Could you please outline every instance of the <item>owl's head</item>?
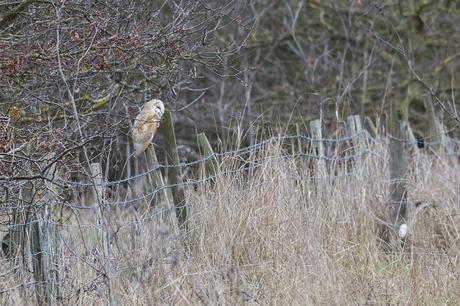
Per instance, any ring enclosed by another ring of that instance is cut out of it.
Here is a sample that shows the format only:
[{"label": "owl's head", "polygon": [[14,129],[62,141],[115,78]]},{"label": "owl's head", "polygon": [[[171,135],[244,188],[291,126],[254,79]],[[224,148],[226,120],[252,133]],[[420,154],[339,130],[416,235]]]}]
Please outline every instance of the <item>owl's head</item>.
[{"label": "owl's head", "polygon": [[164,110],[164,105],[162,101],[158,99],[155,99],[151,100],[147,103],[150,109],[154,112],[157,117],[157,118],[161,118],[163,116],[165,109]]}]

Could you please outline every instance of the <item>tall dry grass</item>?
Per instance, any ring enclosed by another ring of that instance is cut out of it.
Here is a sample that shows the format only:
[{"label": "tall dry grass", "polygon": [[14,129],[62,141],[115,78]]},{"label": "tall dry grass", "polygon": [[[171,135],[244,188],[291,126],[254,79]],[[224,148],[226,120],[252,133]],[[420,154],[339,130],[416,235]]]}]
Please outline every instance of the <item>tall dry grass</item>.
[{"label": "tall dry grass", "polygon": [[[64,259],[60,282],[60,303],[67,305],[98,305],[112,303],[118,305],[159,305],[166,304],[189,305],[268,305],[460,305],[460,205],[459,198],[460,174],[457,161],[446,158],[433,158],[423,155],[411,162],[408,178],[409,217],[408,222],[409,232],[406,244],[398,250],[390,250],[387,246],[386,222],[389,184],[388,161],[385,145],[377,143],[371,147],[371,154],[353,163],[331,163],[328,178],[317,177],[311,165],[306,167],[306,158],[293,158],[282,154],[281,146],[270,146],[258,154],[251,165],[258,164],[256,169],[245,169],[236,158],[223,161],[221,173],[214,181],[186,189],[187,200],[190,206],[190,232],[186,235],[173,231],[150,209],[111,211],[109,216],[110,232],[109,254],[104,254],[98,241],[100,233],[90,214],[75,216],[64,223],[62,255]],[[2,261],[0,287],[9,288],[30,281],[30,273],[21,269],[12,274],[12,261]],[[28,286],[6,291],[0,295],[1,305],[25,305],[34,302],[33,287]]]}]

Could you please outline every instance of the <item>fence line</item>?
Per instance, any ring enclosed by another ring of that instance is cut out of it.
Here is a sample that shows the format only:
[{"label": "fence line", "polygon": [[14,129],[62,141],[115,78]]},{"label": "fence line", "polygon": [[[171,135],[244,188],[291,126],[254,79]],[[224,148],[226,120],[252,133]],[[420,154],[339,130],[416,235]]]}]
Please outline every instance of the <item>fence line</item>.
[{"label": "fence line", "polygon": [[[169,184],[155,189],[138,197],[123,201],[119,200],[105,203],[106,206],[126,206],[150,198],[154,198],[159,192],[176,187],[187,187],[202,184],[215,179],[220,176],[250,171],[258,168],[262,166],[255,163],[266,161],[268,157],[271,160],[275,160],[300,157],[314,160],[318,160],[322,159],[329,162],[336,161],[342,162],[351,161],[366,155],[370,155],[385,158],[378,152],[367,149],[357,154],[350,154],[343,156],[319,156],[312,154],[301,152],[279,156],[262,157],[254,160],[246,160],[245,162],[253,165],[243,166],[239,169],[233,170],[222,171],[218,174],[199,179],[189,179],[177,184]],[[215,156],[210,155],[203,158],[187,163],[173,164],[175,165],[160,164],[145,172],[123,179],[100,184],[95,184],[84,182],[72,181],[56,178],[57,181],[74,186],[80,187],[101,186],[113,186],[129,182],[146,176],[160,169],[176,167],[189,167],[193,165],[201,164],[209,160]],[[12,209],[38,208],[40,207],[58,205],[47,203],[39,200],[38,203],[23,205],[12,205],[8,206],[4,205],[0,206],[0,211]],[[99,204],[85,205],[80,205],[65,203],[64,205],[70,208],[79,209],[94,209],[99,207]],[[236,152],[247,152],[247,148],[255,148],[258,144],[241,149],[220,153],[213,153],[218,157],[232,155]],[[310,180],[333,179],[338,176],[326,176],[312,176],[302,178],[305,180]],[[415,157],[418,159],[436,159],[437,155],[423,156]],[[448,157],[460,155],[460,152],[446,153],[442,155]],[[285,136],[286,139],[310,139],[307,137]],[[341,139],[354,139],[351,136]],[[267,144],[269,142],[265,141],[263,143]],[[272,138],[271,141],[276,138]],[[346,149],[352,149],[352,147]]]},{"label": "fence line", "polygon": [[[201,164],[215,157],[221,158],[231,156],[235,156],[255,151],[258,149],[275,141],[294,140],[301,140],[307,142],[323,142],[338,143],[352,140],[366,132],[362,132],[349,136],[334,138],[328,138],[316,139],[303,135],[289,135],[273,137],[255,144],[243,148],[222,152],[215,152],[215,153],[200,159],[185,163],[173,164],[159,164],[149,170],[130,177],[123,179],[105,182],[104,185],[108,187],[125,183],[144,177],[160,169],[179,168],[186,168]],[[58,181],[67,184],[77,186],[86,187],[95,186],[92,182],[82,182],[67,180],[59,178]],[[306,154],[303,156],[317,159],[336,160],[334,157],[320,156],[320,157],[310,154]]]},{"label": "fence line", "polygon": [[[256,169],[262,166],[262,164],[255,164],[248,166],[244,166],[239,169],[233,170],[221,171],[219,174],[211,175],[201,179],[189,179],[177,184],[171,184],[160,187],[139,197],[123,201],[117,201],[105,203],[105,205],[112,206],[122,206],[129,205],[138,201],[144,200],[148,198],[154,197],[161,191],[165,189],[169,189],[180,186],[185,187],[202,184],[215,179],[220,176],[244,172]],[[349,161],[366,155],[372,151],[366,150],[361,153],[342,157],[319,157],[315,155],[301,152],[282,156],[270,156],[268,160],[277,160],[291,158],[302,157],[312,159],[318,159],[322,158],[327,161]],[[14,208],[19,209],[31,208],[32,207],[37,208],[46,206],[50,207],[58,204],[52,204],[42,201],[35,202],[37,203],[25,205],[13,205],[9,206],[1,205],[0,210],[10,209]],[[59,181],[70,182],[75,186],[114,186],[116,181],[112,181],[111,184],[99,184],[83,183],[79,182],[62,180],[58,178]],[[77,205],[64,203],[64,205],[72,208],[81,209],[91,209],[98,208],[99,204],[87,205]],[[328,179],[335,178],[335,176],[316,176],[303,178],[306,179]],[[248,160],[247,163],[254,163],[267,161],[267,157],[263,157],[255,160]],[[153,172],[151,169],[140,176],[134,176],[129,179],[130,181],[144,176]],[[195,164],[197,162],[201,163],[210,159],[212,156],[192,162]],[[159,170],[162,166],[169,166],[167,165],[160,165],[153,169]],[[124,182],[127,180],[119,180]]]},{"label": "fence line", "polygon": [[[310,137],[302,135],[289,135],[277,137],[273,137],[267,140],[257,143],[253,145],[238,149],[224,152],[216,152],[200,159],[185,163],[173,164],[159,164],[144,172],[123,179],[105,182],[104,185],[107,187],[128,183],[137,179],[145,177],[156,171],[163,169],[176,168],[187,168],[202,164],[216,157],[220,158],[253,152],[257,149],[271,143],[276,140],[300,140],[308,142],[318,142],[316,141],[335,143],[354,140],[353,139],[363,134],[367,135],[372,142],[377,142],[377,140],[368,135],[369,134],[365,131],[349,136],[335,139],[331,138],[313,139]],[[339,156],[318,156],[314,154],[302,153],[290,154],[289,157],[307,157],[311,159],[330,161],[346,161],[355,159],[373,152],[367,149],[360,153],[341,157]],[[63,183],[74,186],[87,187],[98,186],[90,182],[75,181],[58,178],[57,181]],[[460,149],[458,152],[444,153],[443,156],[451,156],[460,155]],[[439,142],[424,142],[427,146],[439,144]],[[417,142],[406,142],[409,147],[418,143]],[[460,140],[452,140],[452,142],[460,145]],[[347,149],[353,149],[352,145]],[[387,139],[381,138],[380,140],[385,140]]]},{"label": "fence line", "polygon": [[[391,136],[387,138],[382,137],[374,138],[368,134],[366,129],[353,135],[334,138],[326,138],[316,139],[303,135],[292,135],[276,136],[249,146],[243,148],[222,152],[217,152],[202,158],[190,162],[174,164],[159,164],[148,170],[130,177],[122,179],[104,182],[103,185],[109,187],[126,183],[145,177],[161,169],[180,168],[187,168],[202,164],[214,158],[222,158],[232,156],[237,156],[242,154],[251,153],[264,146],[273,143],[274,141],[297,140],[301,140],[308,143],[319,142],[338,143],[350,141],[364,134],[368,139],[372,143],[379,141],[383,141],[384,143],[388,143]],[[316,160],[335,161],[346,161],[355,159],[373,152],[366,150],[358,154],[343,156],[319,156],[314,154],[302,153],[290,154],[291,157],[305,157]],[[72,186],[83,187],[99,186],[97,183],[69,180],[61,178],[55,178],[57,182]],[[443,153],[442,156],[453,156],[460,155],[460,151]],[[425,146],[430,146],[439,145],[441,141],[435,141],[431,142],[424,142]],[[460,145],[460,140],[449,138],[448,143],[451,143]],[[417,145],[417,141],[405,141],[407,146]],[[430,156],[424,158],[436,158],[436,156]],[[347,149],[353,149],[352,145]]]}]

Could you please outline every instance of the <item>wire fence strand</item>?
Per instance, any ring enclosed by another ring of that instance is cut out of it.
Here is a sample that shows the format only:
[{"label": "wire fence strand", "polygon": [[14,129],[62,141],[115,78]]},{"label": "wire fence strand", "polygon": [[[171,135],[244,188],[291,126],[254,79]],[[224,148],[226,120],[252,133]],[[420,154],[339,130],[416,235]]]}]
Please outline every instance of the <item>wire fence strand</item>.
[{"label": "wire fence strand", "polygon": [[[244,172],[250,172],[258,168],[269,159],[285,159],[289,158],[293,159],[302,158],[308,160],[323,160],[326,162],[348,162],[362,158],[366,156],[373,156],[385,158],[380,151],[373,151],[371,145],[369,148],[357,153],[353,153],[354,145],[350,143],[341,151],[335,150],[332,156],[319,156],[315,154],[302,152],[288,153],[276,156],[261,156],[257,158],[253,157],[238,159],[244,163],[240,168],[222,171],[216,174],[198,179],[184,179],[181,183],[164,185],[142,195],[132,198],[124,200],[106,200],[103,205],[120,207],[123,206],[128,206],[141,201],[154,199],[160,192],[177,187],[181,187],[185,188],[202,184],[217,179],[218,177],[231,175]],[[293,143],[285,143],[286,141],[301,140],[307,143],[318,141],[334,144],[345,142],[351,142],[357,137],[365,135],[370,143],[377,143],[383,139],[373,139],[364,131],[350,136],[331,138],[314,139],[304,135],[289,135],[274,137],[268,139],[246,147],[222,152],[218,152],[190,162],[175,164],[158,164],[146,171],[123,179],[102,182],[101,184],[85,181],[76,181],[59,178],[54,179],[61,184],[65,184],[72,187],[112,187],[132,182],[143,178],[163,169],[175,168],[179,167],[183,169],[203,164],[214,158],[218,158],[222,160],[226,157],[240,157],[244,154],[250,153],[254,156],[257,151],[267,146],[275,143],[289,145]],[[57,205],[57,202],[51,203],[39,200],[32,203],[28,203],[20,205],[16,202],[9,205],[5,203],[0,207],[0,211],[6,211],[12,209],[23,209],[32,208],[37,209],[41,207]],[[91,204],[83,205],[72,203],[64,203],[64,206],[75,209],[95,209],[101,206],[95,203]],[[302,178],[305,180],[323,180],[336,178],[336,176],[322,175],[324,176],[311,176]],[[413,159],[427,158],[427,159],[440,157],[438,153],[426,156],[424,155],[411,158]],[[460,150],[453,152],[444,153],[443,156],[448,157],[460,156]],[[452,140],[451,142],[460,144],[460,141]]]}]

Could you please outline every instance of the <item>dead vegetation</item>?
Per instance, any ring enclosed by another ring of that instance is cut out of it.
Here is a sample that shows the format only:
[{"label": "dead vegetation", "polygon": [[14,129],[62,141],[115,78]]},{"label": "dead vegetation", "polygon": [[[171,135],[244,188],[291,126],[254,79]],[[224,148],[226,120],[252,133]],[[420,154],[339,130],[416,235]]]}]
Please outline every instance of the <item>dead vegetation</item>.
[{"label": "dead vegetation", "polygon": [[[332,177],[311,178],[309,172],[301,167],[303,158],[283,155],[279,147],[266,147],[258,157],[259,166],[251,171],[246,171],[236,159],[227,159],[216,180],[185,190],[189,206],[190,232],[186,235],[171,230],[155,209],[114,209],[108,214],[110,249],[106,257],[99,244],[100,229],[91,211],[67,211],[72,217],[63,222],[61,255],[59,302],[66,305],[100,305],[104,304],[133,305],[175,304],[182,305],[292,304],[297,305],[456,305],[460,304],[460,246],[458,189],[460,178],[457,161],[446,158],[422,158],[411,164],[411,173],[408,177],[409,195],[409,234],[405,244],[399,251],[389,252],[385,234],[389,185],[386,146],[376,142],[366,157],[347,169],[333,162]],[[0,267],[1,305],[29,305],[35,301],[31,274],[17,262],[3,258]]]}]

